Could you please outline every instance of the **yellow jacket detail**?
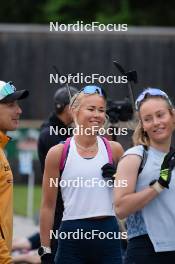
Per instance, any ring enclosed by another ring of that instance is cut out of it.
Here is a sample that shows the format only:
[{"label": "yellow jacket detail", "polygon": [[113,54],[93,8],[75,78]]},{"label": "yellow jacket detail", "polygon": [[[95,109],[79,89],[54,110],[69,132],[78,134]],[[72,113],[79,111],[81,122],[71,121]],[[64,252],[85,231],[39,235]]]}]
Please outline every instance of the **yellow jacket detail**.
[{"label": "yellow jacket detail", "polygon": [[8,143],[9,139],[7,136],[0,131],[0,263],[3,264],[8,264],[12,263],[12,261],[10,255],[12,243],[13,220],[13,177],[11,169],[9,164],[4,153],[4,148],[7,143]]}]

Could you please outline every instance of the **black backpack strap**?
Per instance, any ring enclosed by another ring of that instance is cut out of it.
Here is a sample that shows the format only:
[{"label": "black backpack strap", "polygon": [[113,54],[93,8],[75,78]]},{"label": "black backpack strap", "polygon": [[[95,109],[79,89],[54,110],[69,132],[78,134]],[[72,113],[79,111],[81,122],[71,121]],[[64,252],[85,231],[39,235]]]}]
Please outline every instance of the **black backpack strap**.
[{"label": "black backpack strap", "polygon": [[138,175],[141,173],[146,163],[148,155],[148,150],[147,146],[143,145],[143,151],[142,158],[138,171]]}]

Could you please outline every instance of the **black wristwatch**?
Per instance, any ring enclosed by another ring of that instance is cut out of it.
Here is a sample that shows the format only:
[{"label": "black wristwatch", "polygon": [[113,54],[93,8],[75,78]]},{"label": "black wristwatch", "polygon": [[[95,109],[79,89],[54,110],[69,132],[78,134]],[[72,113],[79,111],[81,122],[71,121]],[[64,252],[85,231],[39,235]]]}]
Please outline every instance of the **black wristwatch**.
[{"label": "black wristwatch", "polygon": [[47,254],[51,254],[51,248],[49,247],[41,246],[38,250],[38,255],[42,257],[43,255]]}]

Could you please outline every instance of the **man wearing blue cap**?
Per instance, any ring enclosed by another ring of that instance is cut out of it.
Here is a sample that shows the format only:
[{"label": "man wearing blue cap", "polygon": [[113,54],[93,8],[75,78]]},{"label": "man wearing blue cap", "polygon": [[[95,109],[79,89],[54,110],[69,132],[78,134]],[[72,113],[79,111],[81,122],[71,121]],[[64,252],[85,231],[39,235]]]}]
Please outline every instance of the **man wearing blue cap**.
[{"label": "man wearing blue cap", "polygon": [[12,240],[13,212],[13,177],[11,169],[7,160],[4,153],[4,149],[10,138],[6,135],[7,131],[13,131],[17,129],[19,125],[19,119],[22,111],[18,104],[17,100],[23,99],[27,97],[29,93],[27,90],[16,91],[16,88],[9,82],[0,81],[0,264],[9,264],[13,262],[10,255],[11,249]]}]

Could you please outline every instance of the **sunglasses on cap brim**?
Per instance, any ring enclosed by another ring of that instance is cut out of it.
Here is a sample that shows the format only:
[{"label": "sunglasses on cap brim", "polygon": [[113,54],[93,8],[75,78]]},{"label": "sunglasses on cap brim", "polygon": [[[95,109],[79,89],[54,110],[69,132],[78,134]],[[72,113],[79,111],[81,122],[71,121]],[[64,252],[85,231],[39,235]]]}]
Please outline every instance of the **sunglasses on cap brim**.
[{"label": "sunglasses on cap brim", "polygon": [[149,88],[145,90],[144,90],[138,97],[135,102],[135,107],[136,111],[138,111],[142,102],[146,97],[147,95],[152,96],[159,96],[163,97],[168,101],[171,106],[172,106],[172,103],[169,98],[167,94],[163,91],[159,89],[155,88]]},{"label": "sunglasses on cap brim", "polygon": [[15,92],[16,90],[16,89],[12,84],[12,82],[9,82],[5,84],[0,90],[0,100],[4,99],[5,97]]}]

